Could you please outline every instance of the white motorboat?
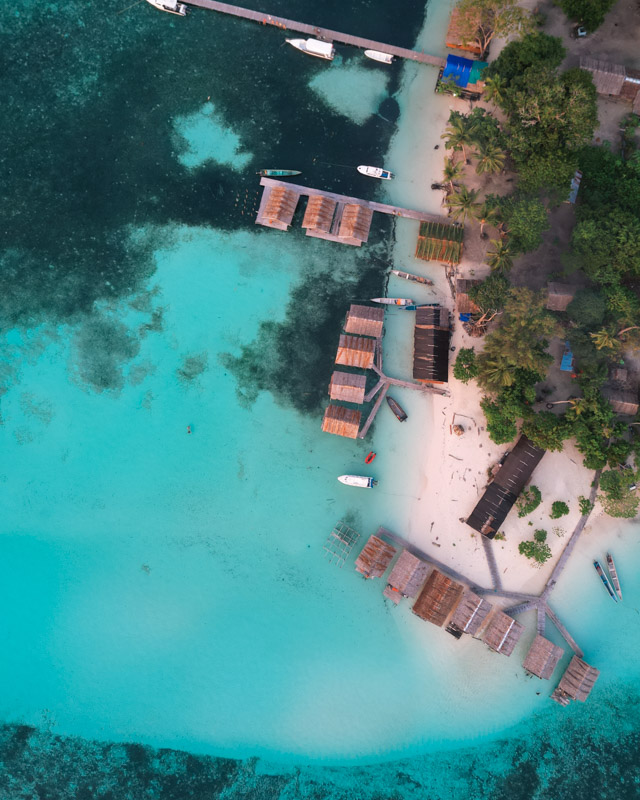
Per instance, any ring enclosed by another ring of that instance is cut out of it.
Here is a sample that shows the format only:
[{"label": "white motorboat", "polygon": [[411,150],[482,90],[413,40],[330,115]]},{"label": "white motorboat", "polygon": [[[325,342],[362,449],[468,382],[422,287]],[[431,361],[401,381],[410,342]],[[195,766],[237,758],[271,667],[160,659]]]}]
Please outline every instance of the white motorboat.
[{"label": "white motorboat", "polygon": [[411,299],[407,298],[394,298],[385,297],[381,298],[371,298],[371,302],[387,305],[403,306],[415,305],[415,301]]},{"label": "white motorboat", "polygon": [[182,16],[186,16],[188,10],[186,5],[176,0],[147,0],[151,5],[160,10]]},{"label": "white motorboat", "polygon": [[310,55],[328,60],[333,60],[335,54],[335,50],[332,43],[311,38],[305,39],[291,39],[287,38],[285,41],[295,48]]},{"label": "white motorboat", "polygon": [[343,475],[338,477],[338,480],[345,485],[360,488],[372,488],[377,485],[377,481],[371,477],[355,475]]},{"label": "white motorboat", "polygon": [[364,51],[364,55],[369,58],[373,60],[377,61],[381,63],[390,64],[393,62],[394,58],[391,54],[389,54],[379,51],[368,49]]},{"label": "white motorboat", "polygon": [[392,172],[378,167],[359,165],[357,168],[358,172],[368,177],[389,180],[395,177]]}]

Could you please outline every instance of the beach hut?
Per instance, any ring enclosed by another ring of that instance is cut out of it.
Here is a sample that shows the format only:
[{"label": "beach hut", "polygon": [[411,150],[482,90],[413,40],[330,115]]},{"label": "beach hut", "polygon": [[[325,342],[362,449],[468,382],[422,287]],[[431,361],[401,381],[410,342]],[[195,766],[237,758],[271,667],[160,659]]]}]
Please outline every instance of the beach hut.
[{"label": "beach hut", "polygon": [[[481,17],[480,11],[463,13],[456,6],[452,12],[449,25],[445,39],[446,48],[462,50],[477,55],[482,55],[482,49],[478,42],[474,40],[473,35],[480,27]],[[468,35],[471,31],[471,37]]]},{"label": "beach hut", "polygon": [[418,382],[427,383],[448,383],[448,363],[450,336],[449,311],[439,305],[415,309],[413,376]]},{"label": "beach hut", "polygon": [[325,195],[317,194],[309,197],[302,224],[302,227],[309,231],[330,232],[337,201]]},{"label": "beach hut", "polygon": [[619,96],[625,81],[626,71],[624,66],[615,64],[584,56],[580,57],[580,68],[590,72],[597,92],[601,94],[606,94]]},{"label": "beach hut", "polygon": [[564,312],[567,308],[574,298],[577,288],[569,285],[550,281],[547,285],[547,298],[546,309],[557,312]]},{"label": "beach hut", "polygon": [[365,394],[366,376],[357,374],[340,371],[334,371],[331,377],[329,388],[330,399],[359,404],[363,403]]},{"label": "beach hut", "polygon": [[523,665],[526,671],[543,679],[549,680],[558,663],[564,654],[564,650],[541,635],[537,634],[524,660]]},{"label": "beach hut", "polygon": [[493,538],[497,532],[546,451],[535,445],[523,434],[509,454],[467,519],[466,524],[489,538]]},{"label": "beach hut", "polygon": [[375,352],[375,340],[371,338],[367,338],[344,334],[340,335],[338,351],[334,362],[341,365],[366,369],[370,369],[373,365]]},{"label": "beach hut", "polygon": [[373,211],[370,207],[356,203],[348,203],[343,206],[338,235],[341,241],[358,246],[367,241],[373,215]]},{"label": "beach hut", "polygon": [[512,654],[514,648],[524,631],[524,627],[514,619],[501,611],[496,611],[491,618],[483,636],[483,640],[493,651],[509,656]]},{"label": "beach hut", "polygon": [[412,609],[413,613],[422,619],[441,627],[445,622],[449,615],[456,607],[463,593],[463,586],[436,569],[433,569]]},{"label": "beach hut", "polygon": [[361,411],[336,404],[330,404],[325,411],[321,431],[348,438],[357,439],[361,417]]},{"label": "beach hut", "polygon": [[366,578],[370,578],[381,577],[388,567],[396,552],[395,548],[377,536],[371,535],[357,559],[354,568]]},{"label": "beach hut", "polygon": [[426,578],[430,566],[404,548],[401,553],[389,576],[388,582],[383,594],[397,605],[402,597],[412,598],[416,596]]},{"label": "beach hut", "polygon": [[465,590],[461,600],[453,614],[446,630],[459,639],[464,632],[475,637],[493,607],[489,602],[472,591],[468,589]]},{"label": "beach hut", "polygon": [[603,396],[608,400],[615,413],[624,416],[635,416],[639,408],[638,397],[637,393],[614,388],[609,388],[602,391]]},{"label": "beach hut", "polygon": [[291,224],[295,212],[299,197],[298,191],[283,186],[275,186],[268,189],[269,193],[261,216],[258,220],[261,224],[278,229],[286,231]]},{"label": "beach hut", "polygon": [[487,62],[481,61],[475,61],[458,55],[448,54],[445,65],[440,70],[436,85],[436,91],[443,86],[448,93],[468,99],[480,99],[486,83],[482,79],[483,71],[487,66]]},{"label": "beach hut", "polygon": [[470,314],[479,313],[481,309],[469,296],[469,291],[474,287],[480,284],[481,280],[469,279],[456,279],[456,311],[460,314]]},{"label": "beach hut", "polygon": [[384,308],[352,304],[347,314],[344,328],[345,332],[353,334],[377,338],[381,338],[384,324]]},{"label": "beach hut", "polygon": [[460,225],[454,225],[446,223],[437,223],[424,221],[420,223],[415,256],[423,260],[443,262],[450,265],[458,264],[461,258],[463,245],[464,228]]},{"label": "beach hut", "polygon": [[583,702],[587,699],[599,675],[599,671],[589,665],[578,656],[574,656],[562,677],[557,687],[551,695],[552,699],[565,707],[572,700],[577,700]]}]

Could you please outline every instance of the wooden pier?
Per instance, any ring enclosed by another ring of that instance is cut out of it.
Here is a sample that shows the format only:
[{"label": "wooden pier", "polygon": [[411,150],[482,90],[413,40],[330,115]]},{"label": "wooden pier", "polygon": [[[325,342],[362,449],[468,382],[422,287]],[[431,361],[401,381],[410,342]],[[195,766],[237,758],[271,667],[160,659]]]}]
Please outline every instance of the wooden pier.
[{"label": "wooden pier", "polygon": [[400,47],[316,26],[269,14],[265,12],[256,11],[214,0],[184,0],[190,5],[227,14],[278,28],[284,31],[293,31],[305,34],[310,37],[348,45],[363,49],[371,49],[384,52],[400,58],[438,67],[444,67],[446,63],[445,59],[414,50]]}]

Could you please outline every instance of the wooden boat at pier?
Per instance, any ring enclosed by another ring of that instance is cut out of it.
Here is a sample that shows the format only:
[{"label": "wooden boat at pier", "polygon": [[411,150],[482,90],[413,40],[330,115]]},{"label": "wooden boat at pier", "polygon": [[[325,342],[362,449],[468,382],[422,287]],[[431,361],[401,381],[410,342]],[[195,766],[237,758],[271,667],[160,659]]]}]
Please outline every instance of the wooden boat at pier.
[{"label": "wooden boat at pier", "polygon": [[378,62],[387,64],[391,64],[394,59],[393,55],[383,52],[370,49],[364,50],[364,55],[369,58]]},{"label": "wooden boat at pier", "polygon": [[617,603],[617,598],[614,593],[608,580],[601,566],[597,560],[594,560],[593,564],[605,587],[607,591],[613,600]]},{"label": "wooden boat at pier", "polygon": [[609,574],[610,574],[611,582],[620,600],[622,600],[622,596],[619,579],[613,558],[608,552],[606,556]]},{"label": "wooden boat at pier", "polygon": [[187,6],[183,3],[177,1],[179,0],[147,0],[151,5],[160,10],[182,16],[186,16],[188,11]]},{"label": "wooden boat at pier", "polygon": [[356,168],[358,172],[368,177],[389,180],[394,178],[393,173],[382,168],[370,166],[360,165]]},{"label": "wooden boat at pier", "polygon": [[298,170],[274,169],[263,169],[255,173],[263,177],[289,177],[299,175],[302,173]]},{"label": "wooden boat at pier", "polygon": [[371,302],[387,305],[401,306],[415,305],[415,303],[412,299],[404,298],[391,298],[388,297],[384,298],[371,298]]},{"label": "wooden boat at pier", "polygon": [[386,400],[389,406],[397,418],[400,422],[404,422],[408,417],[407,413],[403,409],[396,400],[387,395]]},{"label": "wooden boat at pier", "polygon": [[335,49],[331,43],[312,38],[302,39],[301,38],[291,39],[287,38],[285,41],[295,48],[309,55],[328,60],[333,60],[335,53]]},{"label": "wooden boat at pier", "polygon": [[343,475],[338,477],[338,480],[345,485],[360,488],[372,488],[377,485],[377,481],[373,477],[354,475]]},{"label": "wooden boat at pier", "polygon": [[395,275],[400,278],[417,283],[425,285],[433,285],[433,281],[430,280],[421,276],[395,269],[391,269],[391,273]]}]

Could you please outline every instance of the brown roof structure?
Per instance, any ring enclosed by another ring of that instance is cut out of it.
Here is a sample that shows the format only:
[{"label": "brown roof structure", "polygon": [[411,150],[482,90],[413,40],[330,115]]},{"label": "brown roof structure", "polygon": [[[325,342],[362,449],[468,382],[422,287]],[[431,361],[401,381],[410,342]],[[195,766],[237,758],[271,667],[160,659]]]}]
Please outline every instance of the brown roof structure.
[{"label": "brown roof structure", "polygon": [[420,382],[427,383],[448,383],[448,365],[450,336],[449,313],[447,309],[439,306],[432,306],[416,309],[414,335],[413,378]]},{"label": "brown roof structure", "polygon": [[345,334],[341,334],[335,363],[345,366],[356,367],[365,369],[369,369],[373,366],[375,351],[375,340],[371,338],[366,338]]},{"label": "brown roof structure", "polygon": [[[458,49],[478,55],[482,55],[482,50],[479,44],[474,41],[465,41],[461,31],[471,30],[479,28],[480,22],[480,13],[478,10],[477,14],[464,16],[456,6],[452,12],[445,40],[446,47],[453,49]],[[467,18],[470,22],[467,26]]]},{"label": "brown roof structure", "polygon": [[416,246],[415,257],[429,261],[440,261],[450,265],[458,264],[460,262],[463,248],[464,228],[460,225],[433,222],[421,221],[419,228],[419,232]]},{"label": "brown roof structure", "polygon": [[619,95],[625,81],[626,71],[624,66],[619,65],[584,56],[580,57],[580,68],[590,72],[597,92],[601,94]]},{"label": "brown roof structure", "polygon": [[396,552],[395,548],[377,536],[371,535],[357,559],[354,568],[366,578],[382,577]]},{"label": "brown roof structure", "polygon": [[451,612],[455,609],[463,593],[463,586],[435,568],[429,576],[425,585],[412,608],[413,613],[421,618],[438,626],[442,626]]},{"label": "brown roof structure", "polygon": [[397,604],[403,596],[411,598],[416,596],[426,578],[430,566],[404,548],[393,568],[389,577],[387,585],[384,591],[385,596]]},{"label": "brown roof structure", "polygon": [[325,195],[319,194],[309,196],[302,224],[302,228],[326,232],[330,232],[337,201]]},{"label": "brown roof structure", "polygon": [[628,371],[625,367],[613,367],[610,371],[610,381],[620,384],[626,384],[629,376]]},{"label": "brown roof structure", "polygon": [[361,412],[358,410],[334,404],[330,404],[325,411],[321,431],[349,438],[356,439],[358,435],[361,417]]},{"label": "brown roof structure", "polygon": [[571,700],[577,700],[583,702],[587,699],[600,673],[577,656],[574,656],[562,677],[557,687],[551,695],[552,699],[564,706],[568,705]]},{"label": "brown roof structure", "polygon": [[577,290],[577,287],[555,282],[548,282],[547,287],[548,294],[546,308],[551,311],[564,312],[573,299]]},{"label": "brown roof structure", "polygon": [[483,635],[483,640],[490,648],[499,653],[509,656],[511,655],[516,644],[524,631],[524,627],[514,619],[501,611],[496,611],[493,615]]},{"label": "brown roof structure", "polygon": [[447,631],[459,639],[463,632],[475,636],[491,611],[493,607],[489,602],[472,591],[467,589],[464,593],[462,598],[455,611],[446,629]]},{"label": "brown roof structure", "polygon": [[540,678],[549,680],[551,676],[561,658],[564,654],[564,650],[541,635],[537,634],[523,662],[524,669]]},{"label": "brown roof structure", "polygon": [[341,239],[349,243],[357,245],[367,241],[373,215],[373,211],[370,207],[359,204],[345,204],[343,208],[338,235]]},{"label": "brown roof structure", "polygon": [[349,333],[377,338],[381,338],[383,329],[385,312],[383,307],[376,307],[352,304],[347,314],[344,328],[345,332]]},{"label": "brown roof structure", "polygon": [[639,408],[638,397],[637,393],[613,388],[602,390],[602,393],[610,403],[612,408],[616,414],[627,416],[635,416]]},{"label": "brown roof structure", "polygon": [[284,186],[276,186],[271,188],[264,209],[262,216],[262,224],[283,230],[287,230],[292,221],[299,198],[299,194],[295,191]]},{"label": "brown roof structure", "polygon": [[471,300],[468,293],[471,288],[480,284],[481,280],[467,279],[456,279],[456,309],[458,313],[467,314],[471,314],[480,312],[480,308],[475,302]]},{"label": "brown roof structure", "polygon": [[366,382],[366,376],[353,373],[349,373],[341,371],[334,371],[331,377],[329,388],[329,393],[331,400],[336,400],[358,404],[362,404],[364,401]]}]

